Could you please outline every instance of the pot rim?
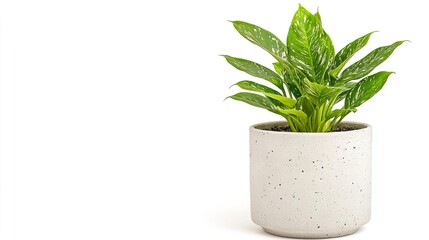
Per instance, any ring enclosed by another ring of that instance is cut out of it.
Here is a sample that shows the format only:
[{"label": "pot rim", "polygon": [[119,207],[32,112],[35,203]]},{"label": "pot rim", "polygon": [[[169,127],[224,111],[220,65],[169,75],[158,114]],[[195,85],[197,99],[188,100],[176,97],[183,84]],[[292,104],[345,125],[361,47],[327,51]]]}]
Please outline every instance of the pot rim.
[{"label": "pot rim", "polygon": [[258,123],[250,126],[250,130],[252,131],[263,132],[268,132],[271,134],[293,135],[308,135],[306,136],[315,135],[313,136],[320,135],[325,135],[323,136],[330,135],[340,135],[347,134],[359,131],[364,131],[372,128],[373,127],[369,124],[360,122],[352,121],[344,121],[339,125],[352,125],[358,128],[356,129],[346,131],[330,132],[285,132],[268,130],[260,129],[260,128],[264,126],[268,126],[277,124],[288,125],[287,121],[272,121],[268,122]]}]

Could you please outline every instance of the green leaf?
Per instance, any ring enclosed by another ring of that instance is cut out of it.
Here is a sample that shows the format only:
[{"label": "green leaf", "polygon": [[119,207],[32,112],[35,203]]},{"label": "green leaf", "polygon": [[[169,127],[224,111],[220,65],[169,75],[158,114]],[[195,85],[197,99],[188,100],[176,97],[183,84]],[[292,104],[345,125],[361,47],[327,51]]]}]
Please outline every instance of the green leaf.
[{"label": "green leaf", "polygon": [[321,16],[318,10],[317,11],[314,15],[317,20],[321,23],[322,23]]},{"label": "green leaf", "polygon": [[276,63],[273,63],[274,68],[277,73],[283,76],[284,82],[286,84],[287,88],[297,100],[301,95],[301,93],[294,80],[290,75],[283,65],[279,62],[274,62]]},{"label": "green leaf", "polygon": [[294,80],[289,73],[285,72],[284,77],[284,81],[287,87],[295,98],[297,99],[302,96],[302,94],[299,88]]},{"label": "green leaf", "polygon": [[303,120],[306,120],[307,118],[307,116],[303,111],[295,109],[285,109],[277,108],[277,112],[278,111],[283,114],[288,116],[289,115],[295,116]]},{"label": "green leaf", "polygon": [[345,90],[344,87],[331,87],[319,84],[314,82],[310,82],[308,79],[304,79],[304,83],[303,88],[305,95],[308,99],[312,103],[317,106],[321,105],[322,104],[328,100],[331,101],[335,101],[335,100],[339,94]]},{"label": "green leaf", "polygon": [[363,58],[349,67],[345,69],[338,80],[342,82],[347,82],[351,80],[355,80],[363,77],[370,73],[370,72],[389,57],[397,47],[401,45],[404,41],[398,41],[388,46],[379,47],[371,52]]},{"label": "green leaf", "polygon": [[330,130],[332,127],[332,122],[329,120],[327,120],[323,125],[322,130],[321,128],[321,132],[326,132],[330,131]]},{"label": "green leaf", "polygon": [[288,123],[292,130],[292,131],[299,132],[307,132],[306,127],[305,129],[305,125],[307,121],[308,120],[300,118],[293,115],[291,115],[283,114],[283,115],[287,120]]},{"label": "green leaf", "polygon": [[259,107],[267,110],[272,111],[276,110],[276,107],[267,97],[252,93],[242,92],[241,92],[234,95],[227,97],[235,100],[244,102],[253,106]]},{"label": "green leaf", "polygon": [[263,93],[264,95],[268,97],[276,100],[280,102],[284,105],[289,108],[293,108],[296,102],[297,101],[291,98],[288,98],[284,96],[276,94],[267,93]]},{"label": "green leaf", "polygon": [[[289,76],[296,74],[297,70],[286,60],[286,45],[276,36],[272,33],[258,26],[248,23],[241,21],[231,21],[238,32],[245,38],[254,44],[260,47],[272,55],[279,63],[274,66],[278,74],[279,69],[281,64]],[[291,79],[285,81],[288,88],[293,94],[295,97],[299,97],[301,95],[298,89],[297,84],[292,82]],[[285,88],[281,88],[282,90]]]},{"label": "green leaf", "polygon": [[[280,95],[282,94],[275,90],[261,84],[252,81],[244,80],[246,81],[241,81],[231,86],[231,87],[235,85],[236,85],[245,90],[246,90],[263,93],[264,94],[269,94]],[[281,102],[275,99],[271,98],[268,99],[276,106],[280,106],[283,107],[286,105]]]},{"label": "green leaf", "polygon": [[[332,64],[328,66],[328,69],[326,69],[325,73],[323,77],[323,78],[326,82],[330,82],[332,77],[332,76],[329,75],[329,71],[330,72],[332,68]],[[318,8],[317,11],[314,15],[315,17],[320,23],[323,29],[323,26],[321,16]],[[325,34],[329,36],[326,32],[327,31],[323,30]],[[332,42],[331,40],[332,48],[334,48],[334,46]],[[335,50],[334,53],[335,55]]]},{"label": "green leaf", "polygon": [[270,82],[276,86],[281,89],[283,89],[283,81],[281,77],[276,73],[270,69],[262,65],[245,59],[237,58],[226,55],[224,55],[224,56],[228,63],[229,63],[237,69],[241,71],[243,71],[253,76],[264,79]]},{"label": "green leaf", "polygon": [[271,88],[266,86],[252,81],[246,80],[238,82],[230,87],[237,86],[245,90],[246,90],[263,93],[269,93],[278,95],[282,95],[279,92]]},{"label": "green leaf", "polygon": [[272,33],[260,27],[246,22],[240,21],[231,21],[233,24],[235,29],[245,38],[254,44],[262,48],[268,52],[276,58],[284,59],[286,56],[286,47],[284,43],[276,36]]},{"label": "green leaf", "polygon": [[273,65],[274,69],[276,73],[282,76],[284,75],[285,70],[283,66],[280,62],[274,62]]},{"label": "green leaf", "polygon": [[305,78],[303,82],[302,91],[303,89],[303,95],[313,104],[317,106],[319,105],[319,100],[321,92],[323,88],[323,86],[312,82],[306,78]]},{"label": "green leaf", "polygon": [[340,94],[346,90],[344,87],[331,87],[325,86],[324,90],[323,88],[320,94],[320,102],[322,103],[328,100],[331,102],[335,100]]},{"label": "green leaf", "polygon": [[371,32],[359,38],[348,44],[336,54],[334,62],[332,67],[333,69],[330,73],[332,76],[337,77],[345,65],[350,59],[352,56],[366,45],[370,38],[370,36],[375,32]]},{"label": "green leaf", "polygon": [[345,99],[345,104],[344,109],[352,109],[356,108],[368,100],[376,94],[384,85],[388,78],[393,72],[387,72],[383,71],[367,77],[358,82],[350,91],[347,95]]},{"label": "green leaf", "polygon": [[294,107],[303,111],[309,116],[314,113],[314,107],[312,103],[310,102],[306,96],[302,96],[304,97],[299,98],[296,105],[298,106]]},{"label": "green leaf", "polygon": [[337,109],[333,111],[327,116],[328,119],[335,118],[339,117],[344,116],[351,112],[356,111],[356,109]]},{"label": "green leaf", "polygon": [[345,99],[345,98],[348,93],[357,83],[358,82],[348,82],[345,84],[341,84],[340,86],[344,87],[344,91],[340,93],[335,101],[335,103],[337,103]]},{"label": "green leaf", "polygon": [[287,49],[289,62],[291,63],[304,73],[310,81],[314,82],[323,83],[325,80],[325,73],[334,60],[335,52],[332,42],[328,34],[326,34],[322,27],[321,22],[316,17],[300,5],[298,10],[295,14],[291,24],[287,38]]}]

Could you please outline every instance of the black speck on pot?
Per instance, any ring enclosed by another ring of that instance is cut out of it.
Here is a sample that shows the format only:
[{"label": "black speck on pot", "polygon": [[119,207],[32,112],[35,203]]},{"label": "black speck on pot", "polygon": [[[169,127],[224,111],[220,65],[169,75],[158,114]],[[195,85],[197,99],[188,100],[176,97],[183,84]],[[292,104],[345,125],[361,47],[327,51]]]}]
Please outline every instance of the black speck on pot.
[{"label": "black speck on pot", "polygon": [[304,170],[302,170],[302,173],[304,173]]}]

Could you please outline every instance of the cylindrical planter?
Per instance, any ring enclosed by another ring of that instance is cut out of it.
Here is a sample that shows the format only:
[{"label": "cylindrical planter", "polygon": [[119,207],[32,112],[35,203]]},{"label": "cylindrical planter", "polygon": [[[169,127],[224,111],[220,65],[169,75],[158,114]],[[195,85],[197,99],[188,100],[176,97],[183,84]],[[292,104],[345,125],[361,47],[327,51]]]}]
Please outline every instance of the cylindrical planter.
[{"label": "cylindrical planter", "polygon": [[366,124],[343,121],[342,125],[353,128],[353,130],[337,132],[319,133],[306,133],[282,132],[267,130],[274,126],[286,126],[287,122],[271,122],[254,125],[250,127],[250,174],[251,196],[251,214],[253,222],[260,226],[268,233],[281,236],[300,238],[324,238],[344,236],[355,232],[370,220],[371,206],[371,126]]}]

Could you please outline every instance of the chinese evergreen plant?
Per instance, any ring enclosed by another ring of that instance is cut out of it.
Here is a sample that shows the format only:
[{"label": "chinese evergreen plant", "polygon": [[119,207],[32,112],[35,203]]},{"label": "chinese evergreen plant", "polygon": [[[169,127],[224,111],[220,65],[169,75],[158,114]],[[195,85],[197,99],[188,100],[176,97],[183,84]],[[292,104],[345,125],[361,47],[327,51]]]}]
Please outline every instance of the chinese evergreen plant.
[{"label": "chinese evergreen plant", "polygon": [[[276,89],[248,80],[241,81],[235,84],[242,89],[257,93],[241,92],[228,97],[269,111],[282,116],[286,119],[292,132],[325,132],[336,130],[343,119],[347,115],[376,94],[383,86],[388,78],[394,72],[381,71],[368,76],[376,67],[387,59],[397,47],[405,41],[398,41],[390,45],[377,48],[358,61],[343,69],[352,56],[366,45],[373,32],[367,34],[355,40],[336,53],[330,37],[324,30],[319,12],[313,14],[300,5],[293,18],[285,43],[269,31],[255,25],[241,21],[232,21],[235,28],[243,37],[271,54],[277,60],[273,64],[274,71],[257,63],[244,59],[224,55],[225,59],[234,67],[251,75],[268,81],[278,89]],[[333,109],[339,102],[343,103],[341,108]]]}]

